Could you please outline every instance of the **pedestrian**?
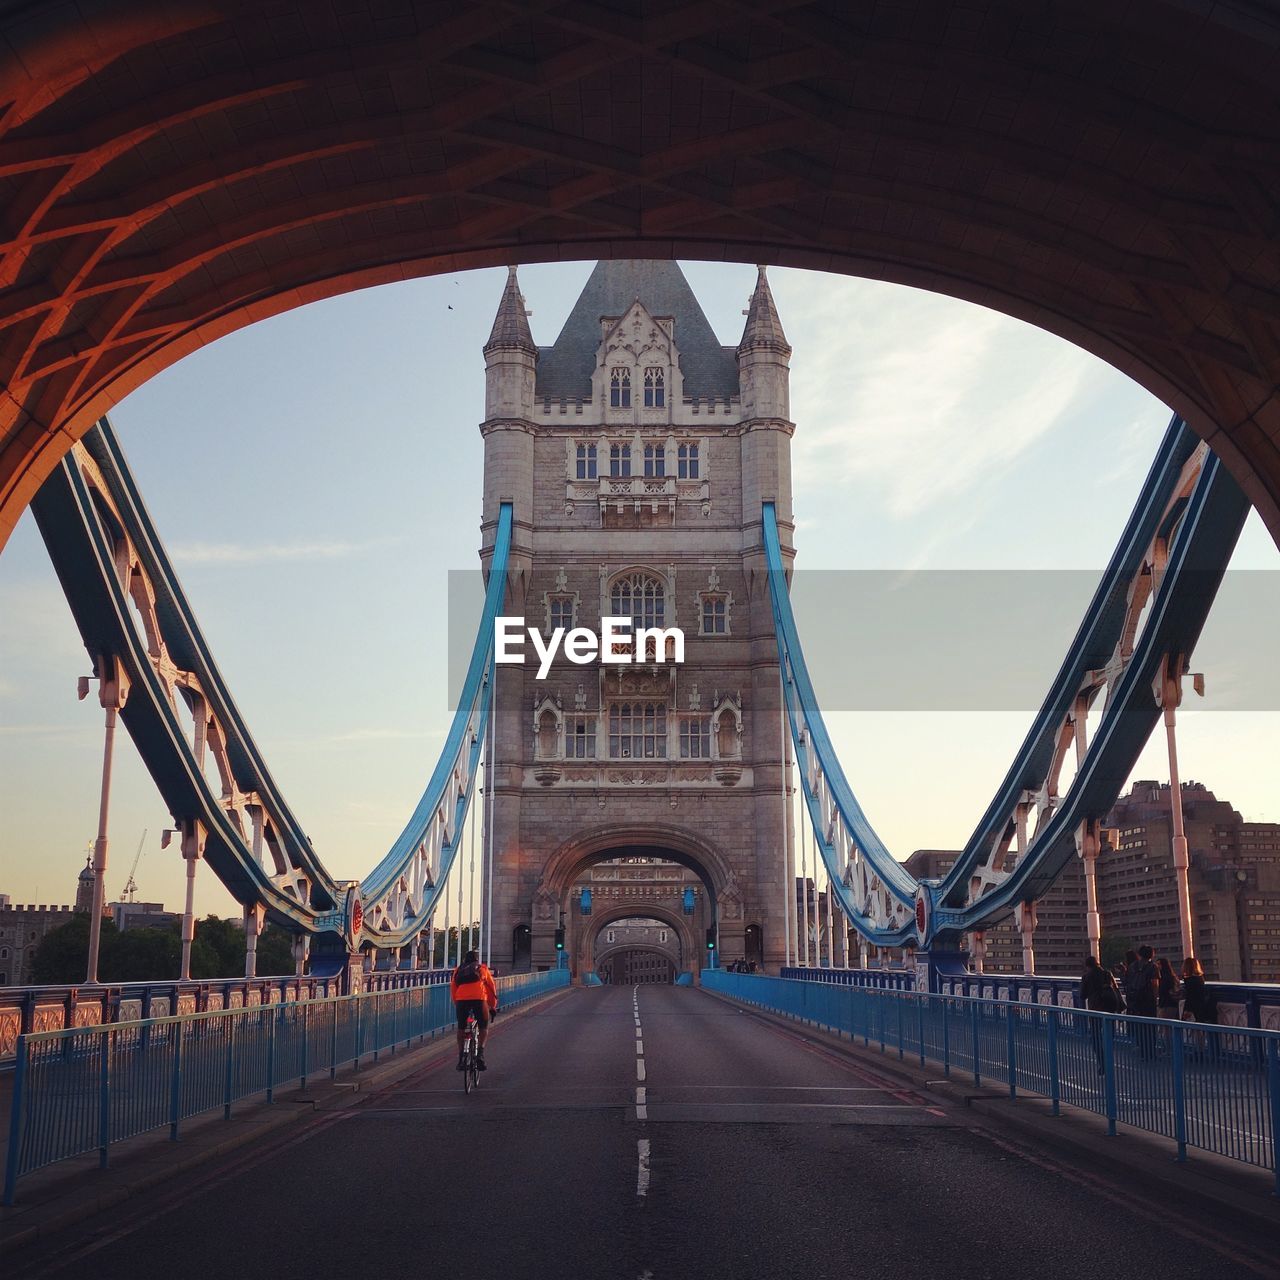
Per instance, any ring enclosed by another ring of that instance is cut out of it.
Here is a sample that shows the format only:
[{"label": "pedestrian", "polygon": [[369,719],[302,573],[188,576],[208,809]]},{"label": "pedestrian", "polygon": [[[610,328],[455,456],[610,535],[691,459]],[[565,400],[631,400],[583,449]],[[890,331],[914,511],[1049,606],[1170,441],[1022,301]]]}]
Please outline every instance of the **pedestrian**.
[{"label": "pedestrian", "polygon": [[1157,1014],[1159,1018],[1177,1020],[1180,1016],[1181,984],[1167,957],[1160,957],[1157,963],[1158,973]]},{"label": "pedestrian", "polygon": [[[1085,968],[1080,983],[1080,997],[1085,1009],[1093,1012],[1115,1014],[1123,1011],[1124,1003],[1113,974],[1101,966],[1096,957],[1090,954],[1085,957]],[[1099,1076],[1105,1072],[1105,1056],[1103,1044],[1103,1019],[1090,1017],[1088,1021],[1092,1044]]]},{"label": "pedestrian", "polygon": [[[1214,992],[1208,988],[1200,962],[1193,957],[1186,957],[1182,967],[1182,982],[1184,997],[1183,1019],[1197,1023],[1217,1026],[1219,1019],[1217,998]],[[1219,1034],[1214,1032],[1197,1032],[1196,1037],[1197,1048],[1204,1050],[1207,1041],[1214,1058],[1218,1057],[1221,1047]]]},{"label": "pedestrian", "polygon": [[[1156,1018],[1158,1011],[1159,974],[1153,959],[1155,950],[1149,945],[1143,945],[1134,953],[1134,959],[1126,964],[1124,995],[1127,1012],[1137,1018]],[[1155,1043],[1154,1028],[1140,1021],[1133,1025],[1133,1035],[1141,1058],[1145,1060],[1153,1056]]]}]

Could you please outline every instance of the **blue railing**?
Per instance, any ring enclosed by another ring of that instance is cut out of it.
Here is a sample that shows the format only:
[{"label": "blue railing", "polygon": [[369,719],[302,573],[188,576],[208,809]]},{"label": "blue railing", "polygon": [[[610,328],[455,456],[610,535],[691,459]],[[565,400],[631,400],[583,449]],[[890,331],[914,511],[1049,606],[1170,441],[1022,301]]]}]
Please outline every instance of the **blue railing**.
[{"label": "blue railing", "polygon": [[[3,1203],[13,1204],[18,1179],[52,1163],[97,1150],[101,1167],[106,1167],[110,1145],[168,1125],[170,1139],[177,1140],[182,1121],[220,1107],[228,1119],[236,1102],[263,1093],[268,1103],[283,1083],[335,1076],[340,1066],[371,1060],[455,1024],[449,988],[440,982],[360,995],[299,1001],[25,1034],[18,1040]],[[502,1007],[509,1008],[570,984],[567,969],[498,978]]]},{"label": "blue railing", "polygon": [[[1079,977],[990,973],[942,975],[939,980],[943,994],[1082,1008]],[[1280,1031],[1280,985],[1211,981],[1206,985],[1217,1001],[1220,1024]],[[915,969],[849,969],[809,966],[790,966],[781,970],[781,977],[846,986],[871,986],[905,990],[917,989]]]},{"label": "blue railing", "polygon": [[1111,1135],[1120,1123],[1161,1135],[1175,1142],[1179,1161],[1191,1146],[1273,1171],[1280,1194],[1276,1141],[1280,1128],[1280,1032],[1113,1015],[1048,1004],[1034,1004],[737,974],[719,970],[702,972],[704,988],[826,1028],[898,1056],[939,1063],[948,1077],[954,1067],[972,1075],[975,1085],[993,1081],[1007,1085],[1011,1098],[1023,1090],[1049,1098],[1054,1115],[1065,1104],[1104,1115]]}]

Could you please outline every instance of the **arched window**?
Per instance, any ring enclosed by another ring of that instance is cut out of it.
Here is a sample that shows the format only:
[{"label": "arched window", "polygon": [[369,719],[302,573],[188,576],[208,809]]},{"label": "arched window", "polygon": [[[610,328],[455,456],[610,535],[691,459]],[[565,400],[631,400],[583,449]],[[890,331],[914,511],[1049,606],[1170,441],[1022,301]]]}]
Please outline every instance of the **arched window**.
[{"label": "arched window", "polygon": [[666,758],[666,706],[659,703],[624,702],[612,704],[609,711],[610,756],[617,759],[654,758]]},{"label": "arched window", "polygon": [[695,480],[699,478],[699,446],[695,444],[680,444],[678,448],[677,458],[678,478],[682,479]]},{"label": "arched window", "polygon": [[660,408],[665,406],[665,371],[658,367],[649,367],[644,370],[644,408]]},{"label": "arched window", "polygon": [[660,444],[645,444],[644,449],[644,473],[646,477],[657,478],[666,477],[666,457],[665,446]]},{"label": "arched window", "polygon": [[659,579],[647,573],[637,572],[615,580],[611,590],[611,616],[632,618],[633,630],[665,626],[665,586]]},{"label": "arched window", "polygon": [[576,446],[575,472],[577,480],[593,480],[597,478],[597,446],[593,444],[580,444]]},{"label": "arched window", "polygon": [[627,478],[631,476],[631,444],[613,444],[610,448],[610,476],[614,478]]},{"label": "arched window", "polygon": [[628,408],[631,404],[631,374],[628,368],[617,367],[611,370],[610,381],[610,407],[615,408]]}]

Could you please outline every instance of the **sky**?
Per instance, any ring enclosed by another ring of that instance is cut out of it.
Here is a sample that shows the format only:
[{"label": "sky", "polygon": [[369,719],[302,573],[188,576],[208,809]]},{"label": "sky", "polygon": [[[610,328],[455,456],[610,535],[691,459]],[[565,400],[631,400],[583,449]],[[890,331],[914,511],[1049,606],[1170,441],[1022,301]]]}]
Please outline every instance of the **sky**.
[{"label": "sky", "polygon": [[[488,270],[385,286],[310,305],[220,339],[152,379],[120,404],[110,417],[219,666],[284,796],[335,877],[362,878],[400,832],[430,774],[449,722],[446,674],[448,572],[477,567],[482,465],[483,354],[506,272]],[[1127,517],[1169,418],[1168,409],[1120,373],[1071,345],[1009,317],[952,299],[872,281],[775,268],[769,274],[792,354],[793,471],[798,572],[856,602],[859,571],[1009,571],[1008,603],[987,619],[992,661],[1018,621],[1046,619],[1028,667],[1041,694],[1071,637],[1055,614],[1076,618]],[[0,556],[0,890],[16,902],[69,903],[97,822],[102,710],[74,693],[89,664],[34,524],[26,516]],[[846,773],[871,821],[894,852],[956,847],[968,837],[1027,729],[1036,698],[1016,709],[859,710],[833,690],[878,679],[874,655],[841,671],[838,647],[814,678],[833,692],[828,722]],[[1204,782],[1251,819],[1280,821],[1274,768],[1280,721],[1280,698],[1257,694],[1272,675],[1262,649],[1248,647],[1241,609],[1280,611],[1275,543],[1252,515],[1232,567],[1257,571],[1211,619],[1196,658],[1208,678],[1206,699],[1180,713],[1181,775]],[[159,847],[169,815],[123,733],[115,757],[108,895],[117,897],[139,847],[139,898],[181,907],[184,871],[175,846]],[[749,265],[681,264],[722,342],[736,344],[756,270]],[[522,267],[520,277],[537,342],[551,343],[592,267],[580,263]],[[235,913],[236,906],[206,868],[198,881],[197,912]],[[796,589],[801,638],[822,628],[822,591]],[[1162,741],[1149,747],[1133,776],[1167,778]]]}]

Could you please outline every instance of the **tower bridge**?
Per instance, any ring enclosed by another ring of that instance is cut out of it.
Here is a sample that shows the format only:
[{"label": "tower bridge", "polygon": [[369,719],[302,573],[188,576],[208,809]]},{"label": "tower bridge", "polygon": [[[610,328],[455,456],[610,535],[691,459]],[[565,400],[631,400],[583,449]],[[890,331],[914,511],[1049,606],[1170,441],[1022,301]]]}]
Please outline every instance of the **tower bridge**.
[{"label": "tower bridge", "polygon": [[[0,1057],[12,1058],[3,1199],[53,1207],[0,1225],[39,1242],[32,1274],[137,1275],[139,1239],[182,1256],[190,1277],[226,1274],[216,1243],[230,1222],[245,1276],[324,1272],[378,1247],[378,1265],[419,1269],[429,1246],[461,1275],[536,1275],[897,1274],[905,1219],[916,1264],[952,1274],[1077,1274],[1093,1246],[1135,1251],[1169,1278],[1233,1267],[1271,1275],[1280,1106],[1280,1005],[1273,993],[1217,987],[1218,1021],[1192,1024],[1080,1007],[1079,991],[1035,977],[1036,906],[1067,865],[1082,875],[1090,950],[1104,935],[1097,874],[1115,839],[1103,823],[1153,730],[1168,736],[1171,866],[1183,953],[1196,951],[1175,733],[1194,650],[1251,501],[1278,531],[1274,233],[1275,24],[1262,5],[1139,0],[1117,15],[1062,3],[953,5],[726,4],[272,6],[107,0],[97,5],[0,5],[0,183],[8,216],[0,258],[0,539],[30,502],[89,656],[104,723],[103,800],[87,896],[94,933],[102,917],[113,740],[122,723],[171,814],[188,877],[181,978],[161,992],[110,989],[91,966],[81,987],[0,995]],[[734,344],[714,334],[675,260],[684,255],[855,271],[947,292],[1029,319],[1116,363],[1175,409],[1110,561],[1021,744],[954,855],[914,875],[879,836],[831,742],[789,597],[794,541],[788,339],[762,266]],[[227,686],[108,421],[106,408],[189,349],[286,307],[384,280],[498,262],[509,267],[485,356],[480,553],[486,592],[460,700],[439,758],[399,836],[359,882],[335,876],[286,801]],[[454,1089],[447,974],[427,964],[464,874],[469,831],[480,843],[480,940],[506,1006],[478,1095]],[[495,619],[511,614],[548,634],[616,617],[685,632],[686,661],[512,668],[495,661]],[[215,991],[189,981],[195,885],[213,872],[244,910],[246,978]],[[514,264],[578,253],[600,259],[555,342],[535,344]],[[1160,1160],[1121,1178],[1106,1151],[1121,1130],[1137,1150],[1205,1161],[1243,1224],[1226,1238]],[[1012,1105],[986,1128],[973,1113],[1030,1092],[1090,1142],[1089,1179]],[[107,1223],[84,1193],[87,1160],[153,1190]],[[1000,981],[981,973],[987,930],[1014,918],[1029,972]],[[259,978],[255,944],[267,919],[294,933],[295,974]],[[523,1191],[480,1243],[471,1220],[438,1205],[492,1204],[497,1169]],[[618,989],[639,954],[703,989]],[[256,1149],[217,1169],[218,1123],[236,1116]],[[957,1246],[996,1204],[1007,1216],[975,1265]],[[287,1233],[260,1206],[284,1186],[311,1224]],[[285,1096],[303,1103],[289,1140],[260,1142]],[[172,1140],[145,1178],[131,1178],[148,1134]],[[911,955],[911,969],[871,966],[875,948]],[[795,889],[810,856],[826,892]],[[1137,1208],[1116,1232],[1114,1203]]]}]

